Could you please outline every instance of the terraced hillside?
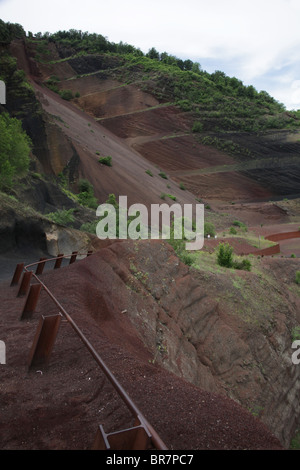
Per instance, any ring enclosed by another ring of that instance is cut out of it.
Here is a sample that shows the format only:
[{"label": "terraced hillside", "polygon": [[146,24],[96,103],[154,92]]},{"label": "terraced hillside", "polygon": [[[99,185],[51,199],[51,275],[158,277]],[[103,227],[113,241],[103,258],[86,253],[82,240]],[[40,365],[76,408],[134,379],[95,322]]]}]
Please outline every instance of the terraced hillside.
[{"label": "terraced hillside", "polygon": [[[291,113],[284,111],[274,103],[257,104],[249,99],[242,102],[225,94],[222,99],[217,95],[214,103],[208,100],[209,96],[219,85],[214,83],[212,77],[190,75],[186,84],[199,93],[206,86],[206,97],[191,109],[188,93],[182,86],[181,95],[176,88],[183,84],[166,69],[153,66],[148,70],[147,65],[133,60],[125,63],[123,57],[101,54],[61,59],[58,45],[51,63],[37,63],[41,82],[59,91],[71,90],[73,104],[93,118],[98,123],[122,139],[133,149],[154,165],[166,172],[172,180],[183,183],[196,197],[229,201],[267,200],[278,197],[297,197],[300,193],[300,135],[297,117]],[[31,55],[36,46],[31,44]],[[244,115],[240,108],[244,104]]]},{"label": "terraced hillside", "polygon": [[[271,97],[219,72],[210,75],[196,67],[184,68],[166,62],[166,58],[153,59],[122,45],[115,48],[102,38],[82,35],[74,43],[68,32],[53,36],[20,38],[0,47],[0,62],[4,64],[8,95],[7,106],[0,109],[21,120],[33,144],[27,178],[16,178],[14,186],[1,193],[0,262],[5,268],[5,282],[1,283],[3,333],[8,334],[8,366],[2,386],[8,430],[2,441],[2,447],[53,448],[90,448],[82,423],[87,423],[91,433],[101,417],[107,424],[120,424],[120,417],[113,418],[109,393],[103,395],[105,384],[87,380],[79,394],[78,369],[89,379],[91,370],[70,336],[66,343],[62,337],[57,345],[67,351],[62,364],[56,355],[56,380],[54,387],[62,401],[53,403],[51,374],[37,375],[29,382],[23,371],[26,344],[22,340],[32,325],[23,323],[10,314],[22,301],[9,286],[9,270],[28,253],[26,263],[47,255],[93,249],[96,253],[82,261],[45,275],[53,290],[82,325],[122,380],[125,388],[141,401],[171,448],[191,445],[197,448],[287,448],[299,427],[300,409],[298,395],[300,371],[291,361],[292,341],[299,333],[299,286],[297,279],[300,252],[298,230],[300,223],[299,201],[300,185],[299,145],[300,131],[298,114],[287,111]],[[200,252],[189,253],[163,240],[119,240],[102,244],[95,235],[86,236],[82,222],[95,222],[95,208],[110,196],[128,195],[128,204],[179,203],[205,202],[205,221],[213,225]],[[216,249],[221,241],[230,242],[236,263],[226,268],[217,262]],[[93,188],[92,206],[86,207],[80,201],[82,180]],[[17,419],[12,420],[19,408],[17,388],[20,382],[26,396]],[[49,215],[56,216],[71,212],[74,222],[53,222]],[[53,311],[42,298],[36,316]],[[184,423],[190,423],[195,418],[184,443],[180,442]],[[208,398],[214,403],[204,411],[199,402]],[[42,418],[38,434],[35,417]],[[72,428],[76,409],[76,429]],[[297,234],[292,238],[282,232]]]}]

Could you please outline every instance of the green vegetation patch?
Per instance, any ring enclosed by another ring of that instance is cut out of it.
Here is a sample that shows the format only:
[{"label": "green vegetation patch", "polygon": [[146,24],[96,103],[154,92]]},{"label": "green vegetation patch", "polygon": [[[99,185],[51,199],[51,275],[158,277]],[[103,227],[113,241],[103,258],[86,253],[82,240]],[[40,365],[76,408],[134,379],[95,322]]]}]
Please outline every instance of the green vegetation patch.
[{"label": "green vegetation patch", "polygon": [[107,165],[105,166],[110,166],[111,168],[112,164],[112,157],[110,156],[103,156],[105,157],[100,157],[98,161],[102,164]]},{"label": "green vegetation patch", "polygon": [[14,178],[18,176],[23,176],[28,172],[30,159],[29,156],[31,150],[32,144],[30,139],[22,127],[22,123],[16,118],[12,118],[6,113],[0,114],[0,188],[11,188]]}]

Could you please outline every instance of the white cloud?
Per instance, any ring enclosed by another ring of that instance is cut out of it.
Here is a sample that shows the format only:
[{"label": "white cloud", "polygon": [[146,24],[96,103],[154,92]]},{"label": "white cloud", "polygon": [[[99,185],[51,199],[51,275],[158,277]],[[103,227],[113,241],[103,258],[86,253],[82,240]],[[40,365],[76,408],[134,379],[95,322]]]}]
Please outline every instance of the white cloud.
[{"label": "white cloud", "polygon": [[[299,109],[300,97],[300,80],[296,80],[294,81],[293,81],[290,88],[291,88],[290,109]],[[287,99],[288,101],[288,96]]]},{"label": "white cloud", "polygon": [[[71,1],[53,0],[49,4],[36,0],[0,0],[0,18],[6,21],[21,23],[26,31],[39,32],[54,32],[60,29],[76,29],[103,34],[111,41],[116,42],[122,41],[132,44],[146,52],[153,46],[161,52],[165,51],[178,57],[189,58],[200,63],[206,68],[205,62],[216,64],[216,69],[222,69],[221,64],[227,65],[226,74],[234,70],[237,77],[248,84],[261,84],[260,89],[264,89],[270,93],[275,90],[285,97],[284,104],[294,102],[300,109],[300,102],[298,92],[293,91],[293,83],[299,79],[300,47],[300,0],[209,0],[154,0],[150,2],[145,0],[116,0],[109,2],[102,0],[75,0]],[[280,77],[286,73],[286,67],[290,68],[290,82],[282,89]],[[280,100],[279,94],[276,99]]]}]

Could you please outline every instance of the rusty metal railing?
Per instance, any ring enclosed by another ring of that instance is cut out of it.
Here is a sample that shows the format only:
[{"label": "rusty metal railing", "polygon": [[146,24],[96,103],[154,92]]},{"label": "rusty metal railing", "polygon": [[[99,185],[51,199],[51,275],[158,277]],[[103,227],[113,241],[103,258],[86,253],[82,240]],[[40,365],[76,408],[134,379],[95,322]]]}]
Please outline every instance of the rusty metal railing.
[{"label": "rusty metal railing", "polygon": [[[59,327],[62,316],[66,319],[93,357],[118,394],[132,414],[134,419],[133,426],[123,430],[106,434],[102,425],[98,427],[92,449],[103,450],[109,449],[116,450],[120,449],[127,450],[145,450],[151,447],[160,450],[167,450],[167,447],[150,423],[146,419],[120,383],[113,374],[90,342],[69,314],[44,283],[38,276],[43,273],[44,268],[47,262],[55,262],[54,269],[60,268],[63,259],[71,258],[69,264],[76,262],[77,256],[89,256],[93,253],[90,251],[87,253],[82,253],[74,252],[69,255],[60,254],[56,257],[52,258],[42,258],[37,262],[24,266],[24,263],[19,263],[16,267],[11,283],[11,286],[17,285],[23,275],[17,296],[24,296],[28,293],[20,319],[29,318],[35,310],[41,290],[43,289],[59,310],[58,314],[45,316],[41,316],[34,340],[30,351],[29,360],[29,368],[38,363],[48,363]],[[37,284],[31,284],[32,278],[36,280]],[[36,266],[36,271],[34,272],[29,269]]]}]

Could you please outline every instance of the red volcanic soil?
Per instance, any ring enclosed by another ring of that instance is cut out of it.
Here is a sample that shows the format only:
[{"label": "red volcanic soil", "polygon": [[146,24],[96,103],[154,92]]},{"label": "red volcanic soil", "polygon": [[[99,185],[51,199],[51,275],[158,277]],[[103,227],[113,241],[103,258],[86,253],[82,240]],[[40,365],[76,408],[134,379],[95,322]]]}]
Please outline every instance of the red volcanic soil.
[{"label": "red volcanic soil", "polygon": [[[79,157],[78,169],[78,177],[88,179],[94,186],[95,195],[101,203],[106,201],[109,194],[113,193],[117,196],[128,196],[128,204],[140,203],[148,207],[154,203],[161,203],[160,194],[168,192],[177,197],[178,203],[195,203],[195,196],[187,191],[182,191],[177,184],[169,180],[170,188],[167,192],[167,182],[159,176],[159,169],[129,147],[125,142],[98,123],[94,119],[71,104],[63,100],[56,94],[47,89],[34,84],[37,95],[45,111],[51,115],[60,118],[55,120],[56,123],[71,142]],[[112,156],[112,167],[108,167],[99,163],[99,156]],[[148,170],[152,171],[153,177],[149,176],[146,172]]]},{"label": "red volcanic soil", "polygon": [[129,140],[133,148],[140,152],[142,155],[153,163],[159,165],[163,165],[164,169],[174,176],[178,173],[180,176],[181,171],[205,168],[218,165],[233,164],[234,160],[224,153],[219,151],[214,148],[197,143],[192,135],[186,135],[176,136],[177,135],[167,138],[157,138],[152,140],[148,137],[146,142],[139,138]]},{"label": "red volcanic soil", "polygon": [[[133,245],[128,242],[117,242],[74,264],[57,270],[46,270],[41,278],[76,323],[169,449],[282,449],[280,443],[273,437],[262,423],[229,398],[204,391],[171,374],[152,361],[153,356],[131,322],[126,309],[132,290],[123,288],[129,263],[127,248]],[[17,297],[18,286],[10,287],[8,281],[0,284],[1,308],[0,322],[1,328],[1,340],[5,341],[7,354],[6,365],[1,365],[0,401],[2,429],[0,437],[0,449],[90,449],[93,444],[97,428],[101,423],[107,433],[133,425],[131,415],[68,322],[63,318],[48,367],[38,366],[28,370],[28,357],[40,316],[58,313],[58,309],[49,299],[46,292],[42,290],[36,310],[30,319],[20,320],[25,298]],[[152,252],[160,252],[161,242],[152,242]]]},{"label": "red volcanic soil", "polygon": [[190,125],[186,115],[179,110],[174,106],[170,106],[160,105],[162,106],[150,110],[145,106],[143,111],[131,113],[125,115],[120,115],[113,118],[102,119],[101,122],[104,126],[116,135],[125,139],[140,136],[150,136],[163,133],[166,135],[175,134],[177,132],[190,132]]},{"label": "red volcanic soil", "polygon": [[[58,270],[47,270],[41,277],[47,286],[65,308],[169,449],[282,449],[281,444],[262,423],[231,399],[203,390],[168,372],[153,360],[153,350],[148,349],[149,339],[140,333],[144,328],[146,336],[148,317],[143,309],[146,302],[134,281],[129,268],[132,253],[138,256],[133,242],[116,242],[85,259]],[[231,164],[233,160],[217,151],[194,143],[191,135],[165,140],[161,137],[190,132],[190,126],[183,113],[173,106],[156,106],[156,101],[133,87],[120,87],[113,81],[102,83],[88,76],[89,91],[76,102],[77,106],[85,106],[85,113],[49,90],[33,84],[45,111],[51,115],[79,156],[78,176],[87,178],[94,186],[96,195],[101,202],[110,193],[128,196],[128,203],[161,203],[160,194],[166,192],[176,195],[179,203],[195,203],[195,196],[214,200],[225,211],[224,200],[270,198],[270,193],[254,181],[235,172],[181,175],[181,171],[197,170],[214,165]],[[29,353],[41,315],[58,314],[58,309],[49,299],[45,291],[41,292],[37,308],[31,319],[20,320],[25,298],[17,297],[18,286],[10,287],[8,281],[0,283],[0,339],[6,343],[7,365],[1,365],[0,401],[3,431],[0,436],[0,449],[88,449],[92,447],[98,425],[102,424],[107,433],[132,426],[132,417],[97,364],[66,320],[62,321],[48,367],[40,366],[28,370]],[[288,221],[286,213],[273,204],[244,205],[229,208],[228,212],[250,225]],[[149,246],[149,263],[154,260],[161,261],[161,249],[169,251],[169,257],[178,260],[161,242],[152,242]],[[62,62],[55,71],[60,78],[72,78],[75,74],[71,67]],[[142,312],[137,320],[143,328],[138,331],[131,319],[128,307],[138,306]],[[98,154],[112,156],[113,164],[111,168],[98,164]],[[77,79],[68,81],[74,91],[84,92],[87,88]],[[171,173],[167,182],[158,176],[159,167]],[[53,72],[50,65],[40,65],[45,77]],[[244,251],[248,247],[235,240],[235,252]],[[184,183],[189,191],[182,191],[170,178]],[[157,281],[164,287],[163,274],[156,270]],[[153,171],[154,177],[147,176],[146,169]],[[108,117],[96,123],[95,118]],[[176,280],[180,283],[185,275],[180,271],[182,277]],[[115,117],[108,113],[122,114]]]},{"label": "red volcanic soil", "polygon": [[145,109],[145,105],[147,107],[157,106],[159,104],[157,100],[150,95],[143,92],[132,86],[122,86],[122,85],[104,81],[104,87],[100,81],[97,92],[87,94],[77,100],[78,107],[84,108],[87,113],[97,118],[106,117],[112,117]]}]

